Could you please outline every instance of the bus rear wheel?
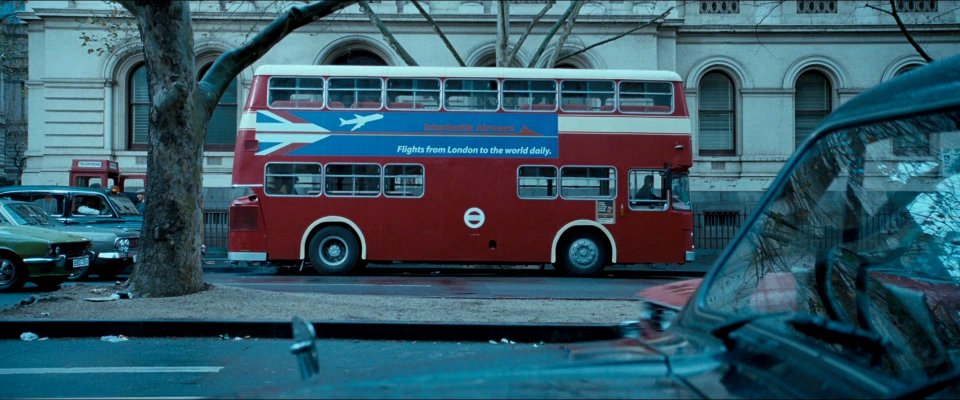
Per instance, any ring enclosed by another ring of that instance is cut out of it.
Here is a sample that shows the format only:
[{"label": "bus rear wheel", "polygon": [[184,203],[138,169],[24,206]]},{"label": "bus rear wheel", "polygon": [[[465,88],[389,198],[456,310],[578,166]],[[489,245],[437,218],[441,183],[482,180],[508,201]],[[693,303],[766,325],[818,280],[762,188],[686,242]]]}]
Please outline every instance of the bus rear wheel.
[{"label": "bus rear wheel", "polygon": [[322,229],[311,239],[309,251],[310,262],[319,273],[325,275],[341,275],[348,274],[357,266],[359,258],[359,243],[353,233],[343,227],[335,226],[330,226]]},{"label": "bus rear wheel", "polygon": [[596,234],[588,233],[571,236],[567,241],[565,241],[558,258],[559,263],[562,271],[570,275],[579,276],[587,276],[596,274],[604,268],[608,257],[606,247]]}]

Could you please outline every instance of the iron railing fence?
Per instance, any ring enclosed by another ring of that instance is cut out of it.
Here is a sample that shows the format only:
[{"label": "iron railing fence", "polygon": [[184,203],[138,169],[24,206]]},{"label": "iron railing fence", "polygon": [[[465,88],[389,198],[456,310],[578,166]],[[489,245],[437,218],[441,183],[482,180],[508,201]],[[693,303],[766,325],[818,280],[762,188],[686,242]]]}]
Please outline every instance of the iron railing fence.
[{"label": "iron railing fence", "polygon": [[203,211],[203,240],[207,250],[206,257],[211,258],[217,258],[226,257],[227,249],[227,240],[229,228],[229,214],[227,209],[209,209]]},{"label": "iron railing fence", "polygon": [[[739,231],[753,211],[745,208],[740,210],[694,210],[694,245],[697,250],[718,251],[724,249]],[[878,248],[883,247],[888,237],[895,232],[902,223],[898,219],[911,217],[907,214],[898,212],[894,209],[877,212],[872,216],[863,218],[858,229],[854,232],[859,239],[854,238],[862,248]],[[824,226],[802,225],[793,228],[795,233],[791,237],[797,246],[818,249],[831,249],[843,243],[843,230],[835,226]],[[896,207],[892,205],[887,207]]]}]

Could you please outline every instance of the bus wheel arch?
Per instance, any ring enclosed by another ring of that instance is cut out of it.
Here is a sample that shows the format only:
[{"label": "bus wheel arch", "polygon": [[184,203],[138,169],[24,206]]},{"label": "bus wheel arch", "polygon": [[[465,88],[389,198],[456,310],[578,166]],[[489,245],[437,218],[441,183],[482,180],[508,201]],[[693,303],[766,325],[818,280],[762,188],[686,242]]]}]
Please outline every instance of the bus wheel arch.
[{"label": "bus wheel arch", "polygon": [[[363,264],[367,257],[367,245],[364,234],[354,222],[342,217],[325,217],[316,221],[306,229],[301,241],[300,256],[301,260],[309,260],[321,274],[344,274]],[[324,246],[323,253],[319,252],[319,246]],[[347,266],[340,263],[347,262]]]},{"label": "bus wheel arch", "polygon": [[612,235],[605,227],[593,221],[579,220],[569,223],[559,230],[555,236],[552,247],[551,260],[555,267],[571,275],[592,275],[602,270],[605,266],[616,262],[616,245]]}]

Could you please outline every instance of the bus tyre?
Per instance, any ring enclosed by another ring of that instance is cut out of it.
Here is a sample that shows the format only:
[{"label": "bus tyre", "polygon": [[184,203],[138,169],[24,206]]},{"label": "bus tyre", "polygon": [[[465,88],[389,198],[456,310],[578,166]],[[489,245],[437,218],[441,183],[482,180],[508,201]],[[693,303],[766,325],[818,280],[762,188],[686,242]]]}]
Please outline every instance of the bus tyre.
[{"label": "bus tyre", "polygon": [[337,226],[330,226],[322,229],[313,237],[310,243],[309,254],[310,262],[319,273],[325,275],[343,275],[348,273],[357,266],[359,258],[359,243],[355,236],[348,229]]},{"label": "bus tyre", "polygon": [[567,274],[575,276],[587,276],[596,274],[604,268],[608,256],[606,247],[600,239],[598,235],[590,233],[586,233],[571,236],[565,240],[558,258],[560,269]]}]

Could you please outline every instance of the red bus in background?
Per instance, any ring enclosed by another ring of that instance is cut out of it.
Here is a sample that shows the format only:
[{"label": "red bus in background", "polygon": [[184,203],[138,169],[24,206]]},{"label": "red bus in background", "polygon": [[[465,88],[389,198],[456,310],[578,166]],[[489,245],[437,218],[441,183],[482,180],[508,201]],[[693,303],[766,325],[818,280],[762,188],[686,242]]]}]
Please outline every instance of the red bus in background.
[{"label": "red bus in background", "polygon": [[677,73],[659,71],[479,68],[323,66],[260,66],[256,71],[238,132],[233,171],[233,186],[250,188],[253,194],[235,200],[230,207],[229,260],[303,265],[306,260],[322,274],[344,274],[367,262],[424,262],[514,264],[551,264],[572,275],[591,275],[614,263],[682,263],[693,258],[693,216],[689,200],[688,171],[692,164],[691,127],[681,80]]}]

